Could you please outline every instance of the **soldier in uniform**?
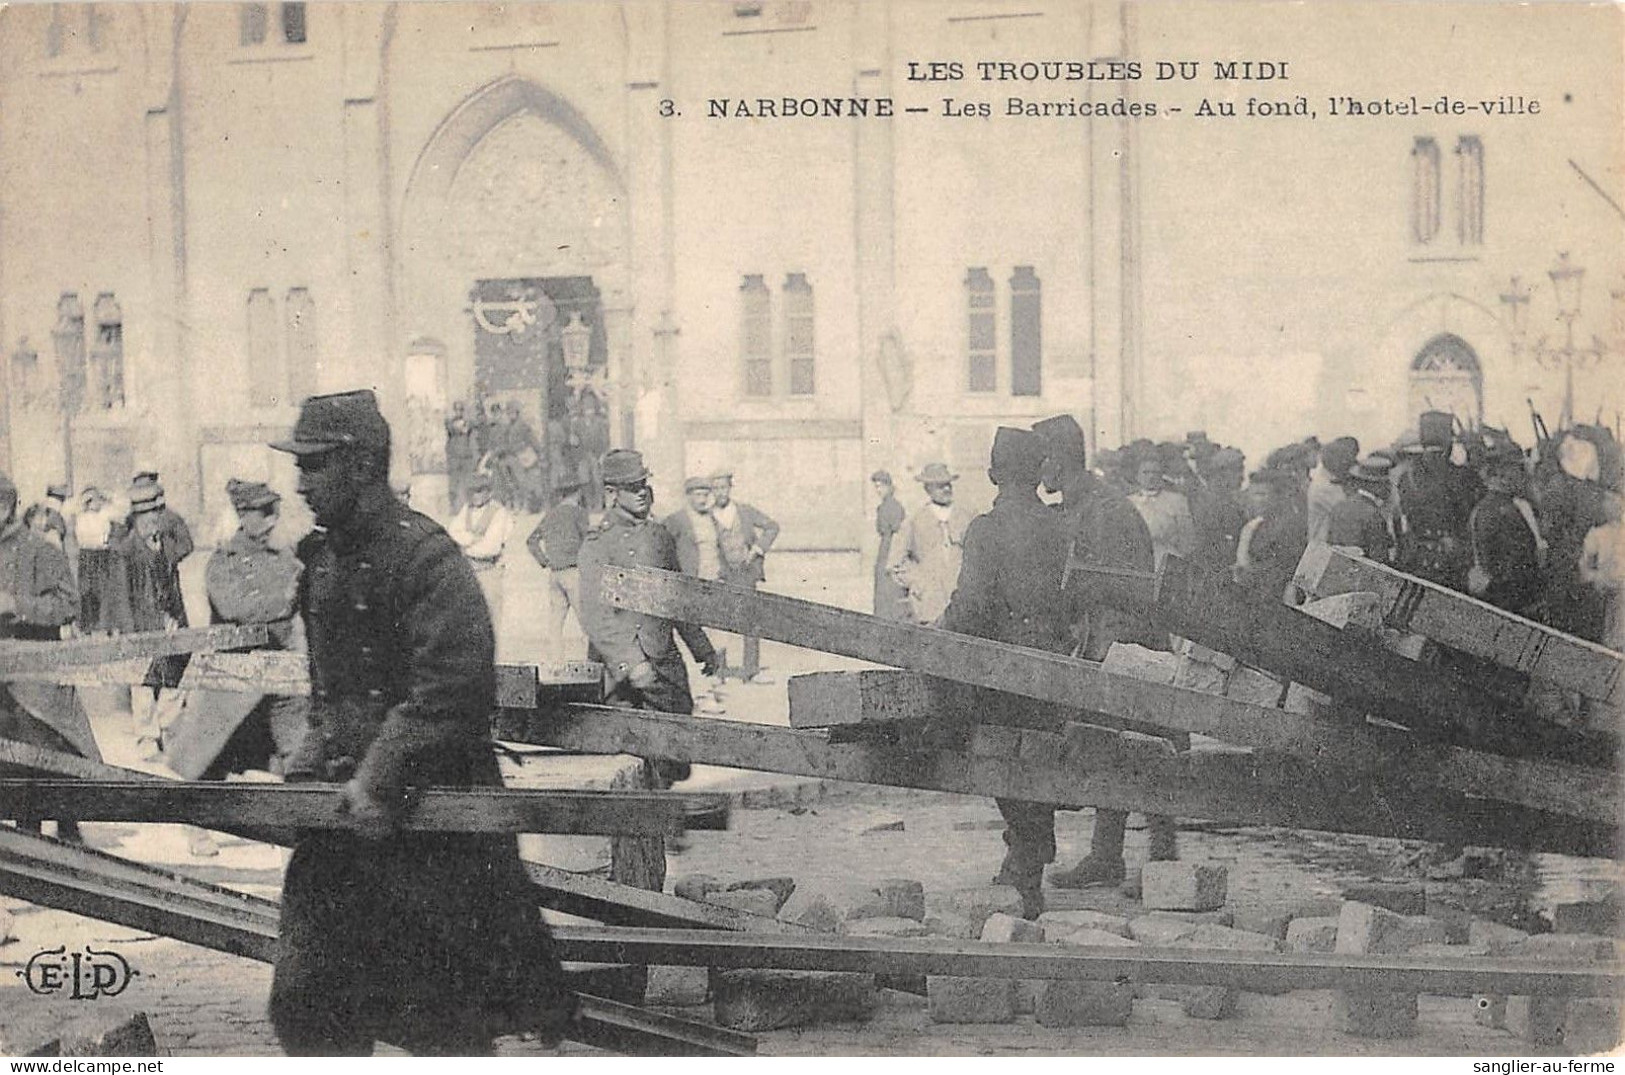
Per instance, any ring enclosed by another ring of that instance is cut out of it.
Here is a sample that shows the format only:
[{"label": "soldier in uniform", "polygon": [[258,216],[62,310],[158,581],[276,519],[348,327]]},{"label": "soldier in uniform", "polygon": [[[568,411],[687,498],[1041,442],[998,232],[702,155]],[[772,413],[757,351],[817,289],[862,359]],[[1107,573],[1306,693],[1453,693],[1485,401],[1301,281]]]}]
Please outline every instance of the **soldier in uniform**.
[{"label": "soldier in uniform", "polygon": [[473,1055],[490,1053],[494,1036],[526,1029],[557,1038],[573,1016],[574,1002],[524,876],[514,835],[399,831],[398,822],[413,787],[502,785],[488,729],[495,702],[494,637],[486,606],[466,557],[437,523],[397,502],[388,485],[390,431],[370,390],[307,398],[290,439],[272,446],[296,456],[299,489],[320,528],[300,542],[297,554],[304,568],[297,605],[308,636],[312,728],[286,769],[289,782],[318,780],[342,783],[339,807],[354,823],[350,830],[301,832],[286,871],[269,1016],[283,1048],[297,1055],[366,1055],[383,1039],[418,1053]]},{"label": "soldier in uniform", "polygon": [[[296,634],[295,604],[301,571],[299,561],[291,551],[272,547],[270,538],[280,518],[280,496],[263,482],[230,479],[226,492],[240,521],[236,533],[210,556],[204,576],[212,623],[268,625],[270,636],[269,650],[297,649],[303,642]],[[299,697],[267,696],[244,720],[202,778],[219,779],[229,772],[262,769],[280,774],[302,741],[307,727],[307,703]]]},{"label": "soldier in uniform", "polygon": [[1397,486],[1401,518],[1398,569],[1456,590],[1465,590],[1472,557],[1467,531],[1468,518],[1483,489],[1471,470],[1454,464],[1449,457],[1452,441],[1453,417],[1445,412],[1426,412],[1419,419],[1421,451]]},{"label": "soldier in uniform", "polygon": [[[1086,443],[1082,429],[1071,415],[1059,415],[1039,422],[1032,428],[1045,440],[1046,458],[1043,482],[1046,488],[1063,496],[1058,510],[1065,520],[1069,570],[1062,575],[1068,614],[1074,641],[1073,655],[1096,661],[1103,660],[1114,643],[1127,642],[1166,651],[1170,636],[1130,613],[1093,604],[1086,595],[1083,576],[1071,577],[1070,569],[1074,564],[1150,573],[1154,564],[1154,543],[1145,519],[1130,500],[1094,477],[1087,468]],[[1051,872],[1050,883],[1063,889],[1120,883],[1127,873],[1122,851],[1128,813],[1118,810],[1096,809],[1090,851],[1072,867]],[[1153,858],[1174,859],[1177,851],[1173,819],[1158,815],[1149,817]],[[1099,723],[1129,726],[1099,713],[1090,718]],[[1182,745],[1188,746],[1188,737],[1178,737]],[[1157,728],[1135,728],[1157,734]]]},{"label": "soldier in uniform", "polygon": [[[675,541],[670,531],[651,515],[654,497],[640,452],[620,448],[604,454],[601,467],[604,478],[605,511],[601,524],[587,534],[580,551],[581,621],[589,640],[589,656],[605,664],[610,703],[635,708],[688,715],[694,711],[686,666],[673,634],[680,635],[706,676],[717,674],[719,657],[702,628],[612,606],[602,599],[601,581],[605,568],[639,566],[680,571]],[[656,775],[665,786],[688,775],[687,763],[655,762]]]},{"label": "soldier in uniform", "polygon": [[[1045,506],[1036,493],[1047,451],[1043,438],[1030,431],[1001,427],[995,433],[988,476],[998,491],[990,511],[973,519],[965,531],[961,572],[940,625],[958,633],[1060,653],[1071,651],[1073,641],[1061,587],[1069,540],[1065,517]],[[1008,848],[1001,875],[1021,893],[1023,917],[1036,918],[1043,910],[1043,869],[1055,857],[1054,806],[999,798],[996,802],[1006,822],[1005,839]],[[1028,725],[1052,707],[994,691],[956,691],[979,719],[1001,724]]]}]

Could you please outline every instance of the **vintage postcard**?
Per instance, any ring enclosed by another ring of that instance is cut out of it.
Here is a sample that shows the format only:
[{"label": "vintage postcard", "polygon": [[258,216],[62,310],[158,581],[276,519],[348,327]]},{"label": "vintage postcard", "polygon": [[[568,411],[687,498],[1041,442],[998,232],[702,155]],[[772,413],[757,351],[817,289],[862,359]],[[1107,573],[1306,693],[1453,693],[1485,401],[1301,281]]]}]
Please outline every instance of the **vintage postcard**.
[{"label": "vintage postcard", "polygon": [[367,2],[9,3],[0,16],[0,1054],[76,1056],[488,1055],[1595,1056],[1621,1041],[1619,786],[1625,289],[1625,13],[1613,3],[1200,0],[587,0]]}]

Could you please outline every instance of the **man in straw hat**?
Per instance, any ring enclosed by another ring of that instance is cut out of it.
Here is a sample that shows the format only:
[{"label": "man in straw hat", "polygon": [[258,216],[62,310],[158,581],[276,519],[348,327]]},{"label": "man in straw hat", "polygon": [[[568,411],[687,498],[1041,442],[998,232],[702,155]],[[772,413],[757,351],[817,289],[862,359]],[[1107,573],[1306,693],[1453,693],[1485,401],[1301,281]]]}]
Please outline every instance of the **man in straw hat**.
[{"label": "man in straw hat", "polygon": [[959,577],[964,536],[971,517],[964,507],[955,504],[953,483],[958,477],[942,462],[932,462],[916,475],[929,501],[912,515],[902,529],[902,541],[895,550],[891,567],[893,576],[906,590],[915,623],[935,624],[946,609]]},{"label": "man in straw hat", "polygon": [[287,766],[287,780],[341,783],[339,809],[353,821],[352,829],[301,833],[286,871],[269,1015],[278,1038],[290,1055],[367,1055],[383,1039],[421,1054],[488,1055],[495,1035],[529,1029],[556,1040],[576,1009],[522,868],[513,835],[402,831],[397,827],[414,787],[502,785],[488,731],[495,700],[494,641],[489,612],[467,559],[439,524],[399,503],[389,487],[390,430],[370,390],[307,398],[290,439],[271,445],[296,457],[299,489],[320,527],[298,545],[304,572],[298,605],[308,638],[311,687],[311,731]]},{"label": "man in straw hat", "polygon": [[1395,535],[1388,509],[1391,487],[1392,459],[1386,455],[1374,453],[1358,461],[1344,472],[1342,482],[1349,492],[1346,498],[1331,508],[1323,540],[1332,545],[1358,548],[1362,556],[1381,563],[1391,563],[1394,555]]}]

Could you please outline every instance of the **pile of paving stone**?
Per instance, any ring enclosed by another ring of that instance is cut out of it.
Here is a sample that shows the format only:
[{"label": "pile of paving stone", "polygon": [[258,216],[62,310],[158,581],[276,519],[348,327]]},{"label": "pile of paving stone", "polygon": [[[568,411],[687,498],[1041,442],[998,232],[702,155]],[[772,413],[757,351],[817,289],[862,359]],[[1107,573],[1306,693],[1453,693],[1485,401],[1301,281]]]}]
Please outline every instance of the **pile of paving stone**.
[{"label": "pile of paving stone", "polygon": [[[674,888],[679,895],[849,936],[904,938],[922,937],[1103,947],[1458,957],[1503,957],[1566,964],[1615,961],[1620,918],[1615,901],[1563,905],[1554,915],[1556,932],[1534,935],[1477,917],[1417,883],[1351,886],[1341,897],[1262,907],[1230,904],[1225,867],[1198,863],[1148,863],[1139,877],[1139,901],[1114,911],[1081,908],[1046,911],[1035,922],[1021,919],[1019,897],[1011,887],[991,886],[928,898],[919,880],[897,879],[836,889],[803,890],[787,877],[726,882],[704,875],[682,878]],[[1009,1024],[1029,1016],[1039,1027],[1121,1027],[1129,1024],[1136,1000],[1177,1001],[1189,1019],[1219,1020],[1239,1017],[1241,991],[1225,986],[931,976],[923,982],[931,1021],[944,1024]],[[900,980],[854,973],[654,967],[647,1000],[655,1005],[690,1006],[711,1003],[718,1024],[745,1032],[866,1019],[874,1011],[879,990]],[[1582,1011],[1590,1023],[1618,1027],[1618,1003],[1610,1000],[1464,996],[1479,1024],[1513,1031],[1533,1044],[1561,1045],[1565,1030]],[[1418,1006],[1415,993],[1343,992],[1334,1001],[1338,1030],[1365,1038],[1401,1038],[1417,1033]]]}]

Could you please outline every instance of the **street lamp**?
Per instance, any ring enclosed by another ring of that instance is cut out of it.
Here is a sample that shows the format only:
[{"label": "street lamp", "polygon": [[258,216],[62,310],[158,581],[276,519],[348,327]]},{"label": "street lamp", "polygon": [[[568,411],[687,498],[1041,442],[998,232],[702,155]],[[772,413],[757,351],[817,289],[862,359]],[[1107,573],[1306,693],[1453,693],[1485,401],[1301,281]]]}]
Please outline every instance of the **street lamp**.
[{"label": "street lamp", "polygon": [[1571,263],[1568,252],[1559,252],[1557,264],[1547,273],[1553,284],[1558,319],[1563,322],[1565,330],[1563,343],[1559,346],[1550,346],[1544,337],[1537,343],[1534,353],[1537,363],[1546,368],[1562,368],[1564,375],[1564,396],[1559,428],[1567,428],[1573,421],[1573,380],[1575,367],[1591,367],[1601,360],[1606,348],[1602,340],[1593,335],[1589,345],[1577,345],[1575,339],[1575,324],[1580,316],[1585,268]]}]

